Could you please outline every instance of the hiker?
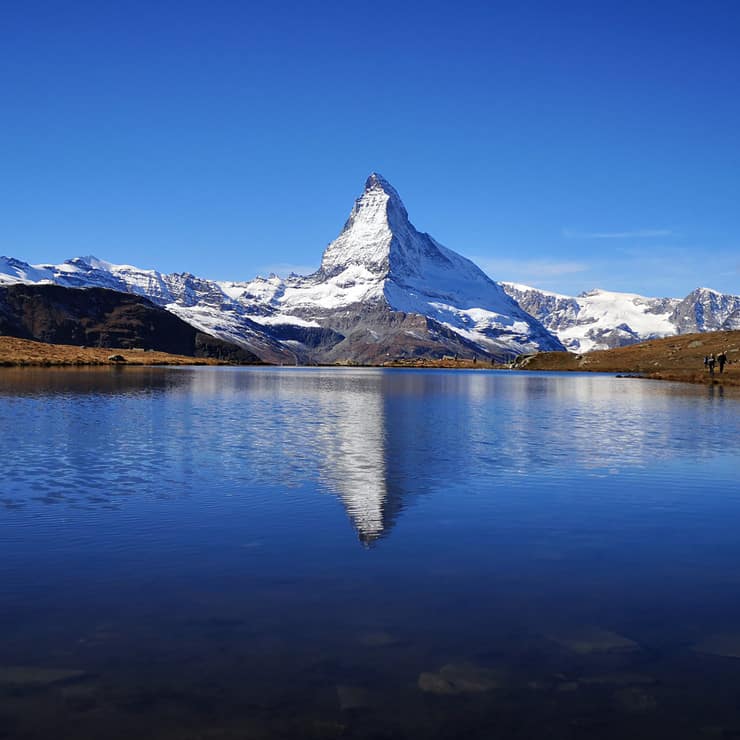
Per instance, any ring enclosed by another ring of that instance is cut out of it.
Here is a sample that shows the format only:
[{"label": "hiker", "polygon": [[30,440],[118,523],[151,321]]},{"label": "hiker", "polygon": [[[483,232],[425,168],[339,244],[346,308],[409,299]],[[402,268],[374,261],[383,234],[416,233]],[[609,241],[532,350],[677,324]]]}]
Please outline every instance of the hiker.
[{"label": "hiker", "polygon": [[717,356],[717,360],[719,367],[719,371],[722,375],[726,361],[727,363],[727,358],[726,354],[724,350]]},{"label": "hiker", "polygon": [[709,358],[706,354],[703,359],[703,363],[705,368],[708,368]]},{"label": "hiker", "polygon": [[714,374],[715,362],[716,362],[715,357],[713,352],[709,357],[708,360],[708,368],[711,376],[715,375]]}]

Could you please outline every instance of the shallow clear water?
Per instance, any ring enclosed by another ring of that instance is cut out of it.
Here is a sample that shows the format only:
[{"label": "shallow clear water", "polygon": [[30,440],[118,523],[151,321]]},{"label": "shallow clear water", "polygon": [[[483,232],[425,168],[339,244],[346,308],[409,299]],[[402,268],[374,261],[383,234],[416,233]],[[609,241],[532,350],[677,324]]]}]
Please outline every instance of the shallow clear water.
[{"label": "shallow clear water", "polygon": [[712,389],[594,375],[339,369],[98,369],[0,371],[0,627],[0,738],[573,738],[740,737],[740,397]]}]

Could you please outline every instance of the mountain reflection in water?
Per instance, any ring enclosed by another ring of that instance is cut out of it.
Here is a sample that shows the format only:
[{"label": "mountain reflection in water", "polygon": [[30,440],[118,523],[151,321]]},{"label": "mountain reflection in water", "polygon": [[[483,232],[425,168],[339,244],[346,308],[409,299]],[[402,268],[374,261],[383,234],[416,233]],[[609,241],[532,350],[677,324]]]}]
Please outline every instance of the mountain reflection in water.
[{"label": "mountain reflection in water", "polygon": [[[108,368],[96,370],[24,370],[3,372],[0,395],[9,398],[45,442],[43,451],[27,445],[10,454],[2,501],[9,507],[28,504],[30,490],[46,490],[43,503],[79,503],[81,493],[87,491],[86,504],[112,504],[136,482],[136,494],[162,498],[194,495],[218,481],[218,488],[232,495],[247,495],[254,486],[296,487],[309,482],[340,497],[362,543],[371,544],[385,535],[416,495],[461,484],[493,493],[501,481],[548,468],[554,476],[577,467],[597,475],[617,475],[624,467],[639,468],[662,458],[687,454],[697,459],[740,446],[740,437],[720,433],[733,406],[715,407],[717,434],[698,433],[706,408],[694,402],[699,389],[596,376],[346,369]],[[136,473],[117,486],[118,475],[131,461],[129,455],[136,457]],[[95,435],[95,457],[80,443],[79,434]],[[47,480],[39,480],[39,470],[55,470]],[[60,416],[75,424],[75,430],[60,421]]]},{"label": "mountain reflection in water", "polygon": [[0,737],[98,739],[195,738],[464,738],[519,737],[694,740],[697,736],[736,737],[740,731],[738,559],[740,423],[738,394],[711,389],[593,375],[301,368],[126,368],[0,371],[0,605]]}]

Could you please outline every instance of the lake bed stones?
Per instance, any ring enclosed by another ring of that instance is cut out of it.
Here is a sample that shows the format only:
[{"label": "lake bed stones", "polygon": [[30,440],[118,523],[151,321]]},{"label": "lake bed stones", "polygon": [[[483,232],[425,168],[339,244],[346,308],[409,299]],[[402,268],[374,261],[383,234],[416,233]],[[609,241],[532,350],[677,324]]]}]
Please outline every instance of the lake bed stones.
[{"label": "lake bed stones", "polygon": [[81,680],[88,675],[84,670],[78,670],[24,666],[2,666],[0,670],[0,685],[14,686],[19,687],[45,686]]},{"label": "lake bed stones", "polygon": [[740,633],[719,633],[709,636],[692,647],[693,651],[702,654],[718,656],[728,658],[740,658]]},{"label": "lake bed stones", "polygon": [[504,680],[503,672],[481,667],[469,662],[446,664],[437,672],[422,672],[419,677],[418,682],[419,689],[424,692],[442,695],[454,695],[468,693],[480,693],[493,690],[502,687]]},{"label": "lake bed stones", "polygon": [[636,641],[612,631],[592,626],[585,626],[576,628],[570,628],[547,635],[547,638],[570,651],[580,655],[587,655],[605,653],[626,653],[637,652],[640,648]]}]

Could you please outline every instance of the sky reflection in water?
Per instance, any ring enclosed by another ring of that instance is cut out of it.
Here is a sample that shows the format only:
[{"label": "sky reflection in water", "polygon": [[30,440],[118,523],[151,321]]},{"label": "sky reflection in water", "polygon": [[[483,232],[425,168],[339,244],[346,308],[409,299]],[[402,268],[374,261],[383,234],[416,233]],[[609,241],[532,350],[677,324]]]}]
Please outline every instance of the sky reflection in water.
[{"label": "sky reflection in water", "polygon": [[[137,725],[125,708],[133,691],[154,693],[153,717],[161,718],[161,691],[178,691],[248,723],[255,715],[243,706],[246,696],[281,715],[304,712],[363,735],[337,703],[337,687],[348,683],[384,693],[384,707],[403,700],[410,709],[406,724],[386,712],[372,715],[368,732],[422,733],[430,697],[416,686],[418,675],[454,661],[506,664],[510,697],[495,715],[539,717],[571,738],[572,718],[594,710],[603,697],[580,691],[575,707],[525,688],[540,681],[552,690],[609,667],[649,670],[651,676],[683,675],[690,697],[653,689],[637,700],[661,705],[645,713],[615,712],[613,732],[654,730],[661,709],[678,702],[694,723],[671,708],[678,729],[709,723],[707,670],[738,671],[700,659],[691,646],[717,633],[740,631],[737,518],[740,511],[738,397],[720,391],[600,376],[302,369],[126,369],[122,371],[6,371],[0,378],[0,452],[2,456],[0,571],[6,635],[0,665],[73,665],[95,674],[95,706],[133,730]],[[599,656],[596,665],[559,649],[554,636],[585,624],[627,635],[642,647],[638,657]],[[438,730],[459,711],[443,701],[433,706]],[[712,710],[730,728],[737,719],[729,700]],[[469,732],[490,730],[489,702]],[[295,727],[280,729],[270,714],[269,735],[297,732]],[[35,697],[44,706],[60,693],[58,688]],[[204,675],[220,692],[214,697],[203,687]],[[101,727],[85,715],[91,737]],[[388,643],[383,655],[366,647]]]}]

